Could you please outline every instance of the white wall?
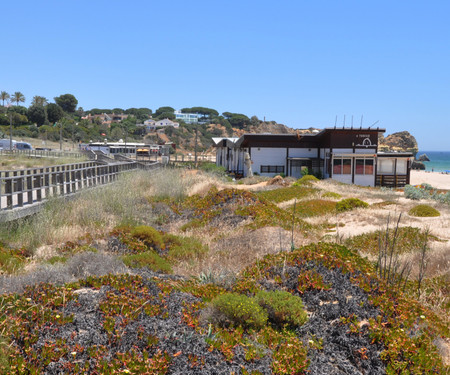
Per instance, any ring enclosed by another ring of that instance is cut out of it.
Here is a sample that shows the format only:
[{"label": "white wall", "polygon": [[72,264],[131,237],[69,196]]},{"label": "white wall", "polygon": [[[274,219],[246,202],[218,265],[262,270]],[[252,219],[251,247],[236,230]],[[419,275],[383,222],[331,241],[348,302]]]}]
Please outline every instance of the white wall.
[{"label": "white wall", "polygon": [[258,173],[262,175],[270,176],[274,176],[276,173],[261,173],[260,170],[261,165],[282,166],[286,167],[286,148],[258,148],[254,147],[256,148],[251,148],[251,159],[253,163],[252,166],[252,171]]},{"label": "white wall", "polygon": [[361,175],[355,174],[354,183],[358,185],[365,186],[375,186],[375,175]]},{"label": "white wall", "polygon": [[308,149],[306,148],[289,148],[289,157],[300,157],[317,158],[317,148]]}]

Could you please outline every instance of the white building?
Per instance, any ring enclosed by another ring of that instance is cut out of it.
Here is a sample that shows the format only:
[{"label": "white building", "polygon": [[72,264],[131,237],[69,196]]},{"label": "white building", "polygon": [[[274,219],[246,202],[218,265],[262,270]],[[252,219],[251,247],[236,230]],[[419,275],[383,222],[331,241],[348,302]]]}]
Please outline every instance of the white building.
[{"label": "white building", "polygon": [[315,174],[327,178],[332,178],[340,182],[365,186],[403,186],[408,183],[413,153],[378,153],[378,133],[384,133],[385,129],[355,128],[327,128],[315,134],[246,134],[239,138],[213,138],[213,143],[216,148],[216,164],[224,167],[230,172],[245,177],[249,172],[244,162],[246,153],[250,156],[252,172],[262,175],[273,176],[281,173],[297,178],[302,177],[302,170],[306,169]]}]

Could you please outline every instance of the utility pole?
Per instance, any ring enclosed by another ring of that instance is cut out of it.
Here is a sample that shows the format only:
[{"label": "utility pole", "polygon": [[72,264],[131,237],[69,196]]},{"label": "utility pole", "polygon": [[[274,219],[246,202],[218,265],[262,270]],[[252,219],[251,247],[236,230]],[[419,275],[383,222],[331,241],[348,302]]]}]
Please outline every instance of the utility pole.
[{"label": "utility pole", "polygon": [[11,153],[13,151],[12,140],[12,113],[9,113],[10,125],[10,149]]},{"label": "utility pole", "polygon": [[197,153],[198,137],[198,123],[196,124],[195,139],[195,168],[199,167],[198,166],[197,161]]}]

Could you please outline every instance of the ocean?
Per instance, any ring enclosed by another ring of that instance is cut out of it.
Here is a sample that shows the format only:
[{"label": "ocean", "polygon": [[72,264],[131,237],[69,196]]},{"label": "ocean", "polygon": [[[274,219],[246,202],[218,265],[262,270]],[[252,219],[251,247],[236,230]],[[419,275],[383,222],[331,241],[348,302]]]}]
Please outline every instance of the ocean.
[{"label": "ocean", "polygon": [[429,162],[424,162],[426,167],[426,171],[430,171],[434,170],[434,172],[439,172],[450,171],[450,151],[419,151],[416,156],[416,159],[420,157],[421,154],[426,154],[430,160]]}]

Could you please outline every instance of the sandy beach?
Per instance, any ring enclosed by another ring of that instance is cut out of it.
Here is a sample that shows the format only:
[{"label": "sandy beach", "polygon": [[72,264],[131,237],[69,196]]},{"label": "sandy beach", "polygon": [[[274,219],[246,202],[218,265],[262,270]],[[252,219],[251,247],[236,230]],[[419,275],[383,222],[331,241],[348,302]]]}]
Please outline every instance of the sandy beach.
[{"label": "sandy beach", "polygon": [[450,190],[450,174],[444,174],[437,172],[431,172],[411,170],[410,183],[412,185],[417,185],[422,183],[426,183],[436,188],[442,189],[446,189]]}]

